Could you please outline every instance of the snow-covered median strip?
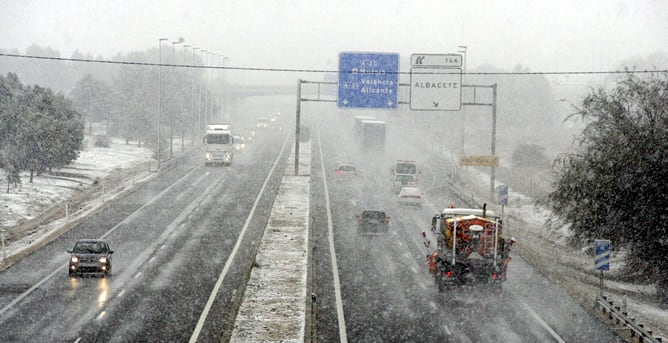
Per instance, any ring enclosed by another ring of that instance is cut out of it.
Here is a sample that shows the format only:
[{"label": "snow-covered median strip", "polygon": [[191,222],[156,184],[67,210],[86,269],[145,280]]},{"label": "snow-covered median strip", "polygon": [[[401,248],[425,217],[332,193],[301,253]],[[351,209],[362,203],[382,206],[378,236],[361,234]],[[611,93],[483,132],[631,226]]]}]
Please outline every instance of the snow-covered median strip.
[{"label": "snow-covered median strip", "polygon": [[[303,342],[305,334],[306,293],[308,254],[309,197],[310,189],[310,143],[301,143],[300,148],[299,176],[294,175],[294,164],[289,163],[279,188],[256,258],[236,319],[230,342]],[[294,162],[294,150],[289,159]]]}]

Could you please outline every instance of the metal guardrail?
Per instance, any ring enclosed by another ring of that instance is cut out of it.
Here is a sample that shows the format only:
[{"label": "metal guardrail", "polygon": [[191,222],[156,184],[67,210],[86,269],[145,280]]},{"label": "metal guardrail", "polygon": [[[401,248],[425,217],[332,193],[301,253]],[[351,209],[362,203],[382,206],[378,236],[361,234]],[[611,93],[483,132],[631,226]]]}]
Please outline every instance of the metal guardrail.
[{"label": "metal guardrail", "polygon": [[655,337],[652,335],[652,331],[644,327],[644,325],[636,322],[635,318],[629,316],[627,312],[622,310],[619,306],[614,306],[613,301],[609,300],[607,296],[597,296],[597,304],[605,315],[607,315],[608,319],[615,322],[615,324],[620,324],[626,327],[630,332],[631,337],[637,338],[638,342],[645,343],[643,342],[659,343],[664,341],[661,337]]}]

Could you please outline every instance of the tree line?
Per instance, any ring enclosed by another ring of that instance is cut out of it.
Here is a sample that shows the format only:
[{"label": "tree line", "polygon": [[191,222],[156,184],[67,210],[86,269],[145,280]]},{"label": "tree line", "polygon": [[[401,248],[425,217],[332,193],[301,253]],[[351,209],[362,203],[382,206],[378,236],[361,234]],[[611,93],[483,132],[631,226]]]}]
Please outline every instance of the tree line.
[{"label": "tree line", "polygon": [[569,224],[573,234],[571,243],[581,247],[583,243],[591,246],[594,239],[610,239],[614,247],[624,248],[627,253],[623,276],[624,281],[655,283],[660,301],[668,307],[668,223],[668,138],[668,73],[658,73],[642,78],[631,73],[610,90],[599,89],[586,96],[573,114],[582,118],[587,123],[579,138],[577,151],[560,156],[555,162],[553,168],[556,175],[554,190],[550,195],[548,202],[560,222]]},{"label": "tree line", "polygon": [[[181,138],[182,143],[189,136],[193,142],[198,131],[206,125],[212,114],[220,112],[221,106],[219,100],[225,83],[224,76],[219,72],[196,68],[162,67],[125,64],[90,63],[71,61],[20,59],[0,59],[0,71],[13,72],[30,81],[56,89],[71,97],[75,108],[83,117],[88,135],[93,134],[93,123],[99,123],[108,128],[106,134],[124,138],[140,145],[147,145],[157,151],[157,126],[160,122],[160,147],[167,151],[161,151],[161,157],[169,151],[173,138]],[[164,48],[162,53],[156,48],[122,54],[118,54],[107,60],[118,62],[141,62],[200,66],[204,64],[200,56],[191,52],[180,51]],[[33,44],[26,50],[25,55],[61,57],[61,53],[48,47],[41,47]],[[99,56],[85,55],[77,50],[72,53],[73,59],[106,60]],[[8,53],[21,54],[17,49]],[[158,101],[161,97],[159,112]]]},{"label": "tree line", "polygon": [[19,175],[20,171],[29,171],[31,184],[35,173],[65,166],[77,158],[83,142],[83,125],[80,114],[74,109],[72,101],[60,93],[55,93],[49,89],[38,86],[29,86],[23,85],[16,74],[10,73],[5,76],[0,76],[0,167],[6,171],[7,177],[7,193],[12,185],[18,185],[21,181]]}]

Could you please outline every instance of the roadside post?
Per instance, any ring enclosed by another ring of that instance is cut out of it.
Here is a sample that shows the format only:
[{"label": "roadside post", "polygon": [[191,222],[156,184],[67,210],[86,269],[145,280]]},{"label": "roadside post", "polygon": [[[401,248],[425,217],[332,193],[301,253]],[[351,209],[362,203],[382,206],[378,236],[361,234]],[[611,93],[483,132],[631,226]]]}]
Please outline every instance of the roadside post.
[{"label": "roadside post", "polygon": [[599,296],[603,297],[603,271],[610,271],[609,263],[611,244],[610,240],[597,239],[595,242],[595,269],[600,271],[600,283]]},{"label": "roadside post", "polygon": [[503,221],[504,208],[507,204],[508,202],[508,186],[506,185],[500,185],[496,187],[497,190],[498,202],[501,207],[501,218]]},{"label": "roadside post", "polygon": [[2,243],[3,259],[3,261],[6,260],[6,254],[5,241],[5,237],[7,233],[7,230],[3,229],[4,230],[0,230],[0,239]]}]

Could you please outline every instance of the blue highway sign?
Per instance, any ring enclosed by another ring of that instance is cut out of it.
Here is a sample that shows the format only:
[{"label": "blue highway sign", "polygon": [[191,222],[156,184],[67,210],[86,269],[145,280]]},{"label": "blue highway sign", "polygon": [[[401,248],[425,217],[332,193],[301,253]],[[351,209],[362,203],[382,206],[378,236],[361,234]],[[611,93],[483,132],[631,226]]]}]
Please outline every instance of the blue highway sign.
[{"label": "blue highway sign", "polygon": [[399,53],[360,53],[344,52],[339,55],[338,97],[337,102],[338,107],[349,108],[397,109],[399,60]]},{"label": "blue highway sign", "polygon": [[609,270],[609,264],[611,244],[611,240],[595,240],[595,270]]}]

